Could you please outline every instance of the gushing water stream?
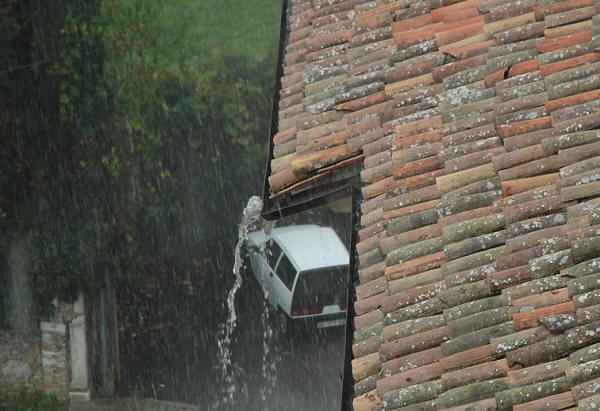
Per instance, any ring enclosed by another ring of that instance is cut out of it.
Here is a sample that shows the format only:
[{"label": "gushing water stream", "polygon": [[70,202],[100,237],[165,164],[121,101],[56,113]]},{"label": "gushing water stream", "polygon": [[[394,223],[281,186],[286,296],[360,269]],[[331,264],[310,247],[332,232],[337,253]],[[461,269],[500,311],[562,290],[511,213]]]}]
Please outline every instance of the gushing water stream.
[{"label": "gushing water stream", "polygon": [[271,355],[271,346],[274,340],[274,331],[270,322],[270,311],[268,305],[266,292],[263,301],[263,309],[261,315],[261,323],[263,328],[262,345],[262,374],[265,384],[261,385],[260,390],[260,398],[264,404],[267,404],[267,398],[272,392],[276,382],[275,379],[275,373],[277,358]]},{"label": "gushing water stream", "polygon": [[235,309],[235,296],[242,284],[242,280],[241,271],[243,260],[241,252],[244,241],[246,241],[250,227],[259,220],[263,205],[262,200],[257,196],[252,196],[249,200],[243,212],[242,219],[239,226],[238,237],[238,241],[235,249],[233,273],[235,276],[235,282],[228,294],[226,302],[228,309],[228,317],[225,323],[218,341],[218,347],[220,356],[221,368],[222,374],[224,378],[226,390],[225,403],[233,399],[235,388],[234,377],[232,372],[231,351],[231,346],[232,336],[236,326],[237,317]]}]

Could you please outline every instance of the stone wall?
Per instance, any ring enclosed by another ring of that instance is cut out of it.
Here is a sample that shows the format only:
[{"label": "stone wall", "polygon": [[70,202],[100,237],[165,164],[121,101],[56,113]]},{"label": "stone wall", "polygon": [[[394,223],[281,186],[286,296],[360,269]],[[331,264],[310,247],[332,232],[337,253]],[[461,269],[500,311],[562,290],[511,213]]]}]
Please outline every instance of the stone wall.
[{"label": "stone wall", "polygon": [[77,400],[89,400],[87,361],[87,347],[85,335],[85,315],[82,294],[73,304],[57,303],[55,316],[40,321],[35,334],[24,335],[0,329],[0,399],[13,393],[41,391],[54,395],[63,400],[71,398]]},{"label": "stone wall", "polygon": [[0,331],[0,397],[11,392],[28,391],[30,392],[42,388],[43,384],[41,357],[41,337],[37,335],[24,336],[1,330]]},{"label": "stone wall", "polygon": [[50,394],[54,394],[61,399],[68,399],[68,387],[69,377],[67,357],[68,357],[67,346],[67,335],[65,323],[40,322],[41,338],[41,354],[43,385],[43,391]]}]

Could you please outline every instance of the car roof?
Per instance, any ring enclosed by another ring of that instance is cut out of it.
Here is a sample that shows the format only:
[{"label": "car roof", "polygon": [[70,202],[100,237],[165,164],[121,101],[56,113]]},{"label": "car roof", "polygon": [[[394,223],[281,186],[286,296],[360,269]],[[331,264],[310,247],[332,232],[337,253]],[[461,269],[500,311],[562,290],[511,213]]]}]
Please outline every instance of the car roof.
[{"label": "car roof", "polygon": [[[299,225],[295,226],[290,226],[274,228],[269,237],[276,240],[294,265],[300,271],[305,271],[323,267],[345,265],[349,264],[349,255],[346,248],[334,230],[329,227],[321,227],[317,225]],[[266,234],[261,230],[250,233],[248,236],[250,241],[256,246],[260,246],[266,242]]]}]

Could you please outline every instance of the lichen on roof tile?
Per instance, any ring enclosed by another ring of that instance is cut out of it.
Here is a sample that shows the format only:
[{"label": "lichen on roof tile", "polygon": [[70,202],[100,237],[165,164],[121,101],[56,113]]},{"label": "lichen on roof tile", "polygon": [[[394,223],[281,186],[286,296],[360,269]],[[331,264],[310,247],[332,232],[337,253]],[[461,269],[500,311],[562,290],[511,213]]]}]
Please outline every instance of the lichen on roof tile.
[{"label": "lichen on roof tile", "polygon": [[353,351],[354,409],[562,409],[576,406],[587,410],[599,403],[600,353],[600,180],[600,3],[596,0],[470,0],[402,1],[326,0],[288,0],[288,21],[279,104],[279,127],[274,134],[269,186],[272,198],[294,192],[294,184],[310,183],[320,172],[354,163],[349,160],[362,153],[362,214],[356,247],[359,262]]}]

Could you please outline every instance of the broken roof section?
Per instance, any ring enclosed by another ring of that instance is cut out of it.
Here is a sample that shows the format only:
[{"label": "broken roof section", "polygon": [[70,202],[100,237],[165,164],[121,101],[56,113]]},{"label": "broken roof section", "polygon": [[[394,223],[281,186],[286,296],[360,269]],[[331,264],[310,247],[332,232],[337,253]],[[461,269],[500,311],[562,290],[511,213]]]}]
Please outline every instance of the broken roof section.
[{"label": "broken roof section", "polygon": [[289,0],[288,29],[279,104],[279,129],[274,138],[269,189],[272,200],[300,191],[349,166],[362,165],[362,217],[358,244],[359,266],[352,368],[355,381],[354,409],[567,409],[593,409],[600,405],[600,137],[600,1],[590,0],[464,0],[395,1],[333,0]]}]

